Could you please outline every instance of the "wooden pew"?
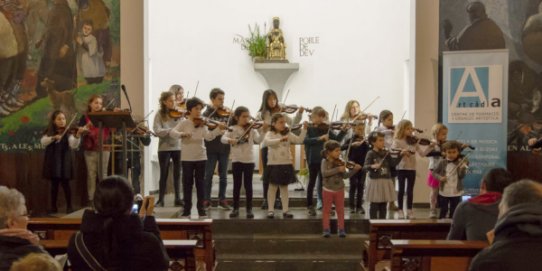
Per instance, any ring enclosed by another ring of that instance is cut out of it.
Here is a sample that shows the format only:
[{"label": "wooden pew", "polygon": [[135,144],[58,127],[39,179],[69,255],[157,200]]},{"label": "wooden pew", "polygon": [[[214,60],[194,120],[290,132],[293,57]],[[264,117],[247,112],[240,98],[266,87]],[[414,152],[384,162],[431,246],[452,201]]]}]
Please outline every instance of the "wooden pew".
[{"label": "wooden pew", "polygon": [[[172,262],[170,266],[170,270],[177,270],[196,271],[195,251],[198,240],[162,240],[169,257]],[[40,240],[40,245],[48,252],[53,256],[67,253],[67,249],[69,241],[68,239],[60,239],[58,240]]]},{"label": "wooden pew", "polygon": [[[197,266],[205,265],[205,270],[212,271],[215,265],[215,252],[211,229],[212,219],[195,220],[183,219],[156,219],[162,240],[196,240],[197,242],[194,252]],[[29,222],[28,229],[34,232],[43,240],[69,240],[72,235],[80,228],[81,219],[49,218],[32,218]]]},{"label": "wooden pew", "polygon": [[413,270],[422,271],[467,271],[473,257],[489,244],[483,241],[469,241],[447,240],[399,240],[391,239],[392,249],[391,271]]},{"label": "wooden pew", "polygon": [[378,262],[391,259],[391,239],[418,239],[445,240],[450,228],[451,220],[440,220],[420,219],[418,220],[370,220],[369,240],[364,243],[364,249],[362,261],[362,265],[365,270],[375,271]]}]

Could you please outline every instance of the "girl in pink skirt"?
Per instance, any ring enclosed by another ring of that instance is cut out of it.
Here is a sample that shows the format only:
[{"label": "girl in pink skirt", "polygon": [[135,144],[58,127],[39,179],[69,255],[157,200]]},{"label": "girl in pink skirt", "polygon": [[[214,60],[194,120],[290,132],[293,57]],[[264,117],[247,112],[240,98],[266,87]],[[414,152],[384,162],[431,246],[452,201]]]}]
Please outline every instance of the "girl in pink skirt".
[{"label": "girl in pink skirt", "polygon": [[442,154],[441,145],[447,140],[448,128],[441,123],[437,123],[431,128],[432,138],[432,144],[425,150],[427,158],[429,156],[429,170],[427,180],[427,185],[431,188],[430,197],[430,211],[429,218],[437,218],[437,211],[436,211],[439,186],[438,180],[433,177],[432,172],[434,168],[442,158]]}]

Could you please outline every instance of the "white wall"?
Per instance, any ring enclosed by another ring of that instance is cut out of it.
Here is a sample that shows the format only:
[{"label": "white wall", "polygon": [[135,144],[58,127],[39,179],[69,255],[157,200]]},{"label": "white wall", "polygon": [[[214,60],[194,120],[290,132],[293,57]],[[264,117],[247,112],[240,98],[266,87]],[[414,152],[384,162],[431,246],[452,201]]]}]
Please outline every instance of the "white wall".
[{"label": "white wall", "polygon": [[[377,114],[383,109],[391,109],[399,119],[412,97],[405,94],[413,92],[408,78],[412,75],[408,65],[411,53],[411,1],[383,0],[376,1],[358,0],[329,1],[325,0],[300,0],[296,1],[280,0],[269,1],[255,0],[241,0],[219,1],[215,0],[183,1],[169,0],[147,1],[148,35],[146,41],[148,56],[146,64],[149,70],[147,84],[149,109],[157,109],[159,93],[168,89],[171,84],[178,83],[193,94],[196,83],[199,79],[198,97],[208,99],[209,90],[214,87],[220,87],[226,91],[226,106],[236,99],[236,105],[246,105],[254,115],[261,101],[261,94],[268,87],[263,77],[254,71],[251,60],[234,40],[236,34],[248,35],[247,24],[259,23],[263,31],[263,22],[267,24],[266,32],[270,29],[272,16],[280,17],[287,45],[287,57],[290,62],[300,63],[300,70],[292,75],[284,88],[291,89],[287,102],[311,107],[322,104],[330,113],[336,103],[342,114],[345,103],[351,99],[360,100],[362,109],[377,96],[381,97],[368,111]],[[314,52],[312,57],[300,57],[299,52],[299,37],[319,37],[319,44],[309,45]],[[150,148],[148,153],[155,154],[157,149]]]}]

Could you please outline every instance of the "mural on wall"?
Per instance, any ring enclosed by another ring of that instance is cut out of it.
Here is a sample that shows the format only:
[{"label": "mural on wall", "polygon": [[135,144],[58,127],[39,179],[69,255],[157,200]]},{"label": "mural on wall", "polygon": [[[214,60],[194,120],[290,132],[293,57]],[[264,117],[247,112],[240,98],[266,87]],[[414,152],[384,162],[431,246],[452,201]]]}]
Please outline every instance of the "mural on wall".
[{"label": "mural on wall", "polygon": [[69,119],[78,112],[83,113],[86,109],[86,103],[91,94],[104,94],[104,105],[115,106],[120,104],[119,90],[120,70],[120,0],[0,0],[0,68],[0,151],[30,151],[42,148],[38,141],[42,132],[46,126],[49,114],[54,110],[60,109],[67,113]]},{"label": "mural on wall", "polygon": [[[509,59],[508,114],[508,169],[517,177],[528,177],[542,180],[542,171],[525,171],[526,167],[539,168],[542,163],[542,157],[539,152],[531,150],[528,143],[529,139],[542,138],[542,0],[481,0],[477,1],[459,0],[440,0],[440,30],[439,51],[459,50],[508,49],[510,54]],[[441,85],[438,91],[442,91]]]}]

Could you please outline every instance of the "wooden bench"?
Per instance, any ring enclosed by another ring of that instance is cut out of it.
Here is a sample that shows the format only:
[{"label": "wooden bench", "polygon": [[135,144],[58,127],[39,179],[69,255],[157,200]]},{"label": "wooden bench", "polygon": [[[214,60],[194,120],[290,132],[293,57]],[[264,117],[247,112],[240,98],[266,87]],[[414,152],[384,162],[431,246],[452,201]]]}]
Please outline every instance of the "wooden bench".
[{"label": "wooden bench", "polygon": [[445,240],[450,228],[451,220],[439,220],[421,219],[419,220],[370,220],[369,240],[364,243],[364,250],[362,260],[362,265],[365,270],[375,271],[378,262],[391,259],[391,239],[406,239],[421,240],[425,239],[436,240]]},{"label": "wooden bench", "polygon": [[[169,257],[172,262],[170,266],[170,270],[179,270],[194,271],[196,270],[195,253],[194,254],[198,240],[162,240]],[[48,252],[53,256],[67,253],[67,249],[69,241],[70,240],[65,239],[61,240],[40,240],[40,245]]]},{"label": "wooden bench", "polygon": [[[197,266],[204,266],[206,271],[212,271],[215,265],[215,252],[211,229],[212,219],[195,220],[183,219],[156,219],[162,240],[196,240],[196,247],[194,251]],[[39,236],[41,240],[69,240],[72,235],[80,229],[81,219],[49,218],[33,218],[29,221],[28,228]]]},{"label": "wooden bench", "polygon": [[392,249],[391,271],[413,270],[420,271],[467,271],[471,261],[474,256],[489,244],[483,241],[469,241],[447,240],[399,240],[391,239]]}]

